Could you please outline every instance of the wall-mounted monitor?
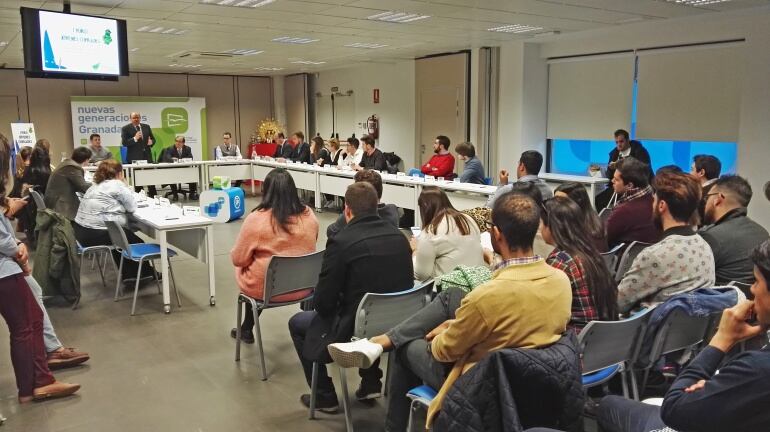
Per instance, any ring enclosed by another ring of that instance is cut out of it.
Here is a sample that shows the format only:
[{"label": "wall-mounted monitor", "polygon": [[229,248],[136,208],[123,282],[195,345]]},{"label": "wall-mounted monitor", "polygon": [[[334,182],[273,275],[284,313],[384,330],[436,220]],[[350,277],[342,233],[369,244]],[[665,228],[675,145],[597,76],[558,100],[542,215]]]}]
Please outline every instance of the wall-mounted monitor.
[{"label": "wall-mounted monitor", "polygon": [[50,11],[21,7],[23,43],[26,76],[44,78],[63,78],[105,80],[117,80],[120,75],[128,75],[128,57],[126,24],[125,20]]}]

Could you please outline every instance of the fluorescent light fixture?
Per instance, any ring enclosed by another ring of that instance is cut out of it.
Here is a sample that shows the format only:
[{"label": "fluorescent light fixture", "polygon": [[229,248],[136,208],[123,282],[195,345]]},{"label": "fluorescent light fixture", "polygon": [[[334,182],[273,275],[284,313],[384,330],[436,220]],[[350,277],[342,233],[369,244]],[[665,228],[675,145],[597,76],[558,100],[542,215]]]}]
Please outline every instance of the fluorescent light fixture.
[{"label": "fluorescent light fixture", "polygon": [[421,20],[425,19],[430,18],[430,15],[422,15],[414,13],[399,12],[393,11],[388,11],[369,16],[366,19],[397,23],[407,23]]},{"label": "fluorescent light fixture", "polygon": [[241,7],[248,8],[255,8],[267,5],[275,2],[277,0],[201,0],[200,3],[205,4],[223,6]]},{"label": "fluorescent light fixture", "polygon": [[139,50],[141,48],[134,48],[130,49],[131,52],[135,52]]},{"label": "fluorescent light fixture", "polygon": [[270,40],[273,42],[283,43],[296,44],[306,44],[320,41],[318,39],[304,38],[297,37],[283,36],[284,37],[280,37]]},{"label": "fluorescent light fixture", "polygon": [[517,24],[513,24],[511,25],[507,25],[495,27],[487,29],[487,31],[496,32],[511,33],[515,33],[515,34],[531,32],[541,30],[544,28],[540,27]]},{"label": "fluorescent light fixture", "polygon": [[228,49],[230,50],[222,51],[222,53],[227,53],[241,56],[254,55],[259,54],[264,52],[263,50],[249,49]]},{"label": "fluorescent light fixture", "polygon": [[680,4],[690,6],[702,6],[727,2],[732,0],[666,0],[667,2],[672,3]]},{"label": "fluorescent light fixture", "polygon": [[291,62],[294,64],[311,65],[319,65],[327,63],[324,61],[315,61],[301,60],[297,60],[299,61],[295,61]]},{"label": "fluorescent light fixture", "polygon": [[381,48],[389,46],[384,44],[368,43],[363,43],[355,42],[357,43],[353,43],[349,44],[343,46],[348,47],[355,48],[370,49],[374,49]]},{"label": "fluorescent light fixture", "polygon": [[271,71],[269,72],[275,71],[279,71],[285,69],[281,67],[256,67],[258,68],[254,68],[254,70],[263,71]]},{"label": "fluorescent light fixture", "polygon": [[156,33],[170,35],[182,35],[188,32],[188,30],[175,28],[155,27],[146,25],[136,29],[136,32],[141,32]]},{"label": "fluorescent light fixture", "polygon": [[4,47],[8,45],[8,42],[6,41],[0,41],[0,47]]},{"label": "fluorescent light fixture", "polygon": [[203,66],[200,64],[170,64],[169,67],[182,68],[188,68],[186,69],[194,68],[198,68]]}]

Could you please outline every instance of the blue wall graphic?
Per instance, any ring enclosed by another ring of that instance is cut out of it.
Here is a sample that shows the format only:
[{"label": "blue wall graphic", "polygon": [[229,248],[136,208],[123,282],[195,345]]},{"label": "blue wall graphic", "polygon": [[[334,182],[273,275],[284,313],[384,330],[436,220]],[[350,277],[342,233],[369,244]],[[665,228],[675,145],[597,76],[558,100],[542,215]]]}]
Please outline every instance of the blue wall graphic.
[{"label": "blue wall graphic", "polygon": [[55,56],[52,47],[47,30],[44,33],[44,64],[45,68],[50,69],[66,69],[65,67],[57,64],[55,60]]}]

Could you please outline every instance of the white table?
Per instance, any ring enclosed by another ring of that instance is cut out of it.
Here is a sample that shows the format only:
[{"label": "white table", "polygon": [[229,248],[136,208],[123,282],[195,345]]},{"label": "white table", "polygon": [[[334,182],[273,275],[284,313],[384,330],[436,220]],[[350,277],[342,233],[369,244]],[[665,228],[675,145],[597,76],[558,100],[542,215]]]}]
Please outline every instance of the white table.
[{"label": "white table", "polygon": [[180,162],[149,164],[135,164],[127,165],[131,177],[130,184],[135,187],[141,186],[186,183],[194,183],[203,184],[205,179],[205,174],[202,174],[202,162],[198,161]]},{"label": "white table", "polygon": [[[202,187],[203,190],[207,190],[213,177],[218,176],[226,176],[233,180],[253,180],[252,166],[252,161],[247,159],[242,159],[238,160],[222,160],[202,161],[200,166],[205,177]],[[251,190],[252,196],[255,192],[255,186],[253,181],[251,183]]]},{"label": "white table", "polygon": [[170,245],[208,264],[209,301],[211,306],[215,306],[215,274],[213,236],[213,222],[209,219],[202,216],[184,216],[180,207],[175,206],[159,207],[152,205],[148,207],[138,208],[134,215],[142,232],[156,239],[160,245],[161,255],[162,293],[165,313],[170,313],[170,284],[168,262],[168,246]]},{"label": "white table", "polygon": [[599,191],[597,186],[609,184],[609,180],[604,177],[581,176],[561,174],[547,173],[542,173],[538,176],[545,181],[552,189],[563,183],[572,182],[576,182],[582,184],[587,190],[591,204],[595,207],[595,197]]}]

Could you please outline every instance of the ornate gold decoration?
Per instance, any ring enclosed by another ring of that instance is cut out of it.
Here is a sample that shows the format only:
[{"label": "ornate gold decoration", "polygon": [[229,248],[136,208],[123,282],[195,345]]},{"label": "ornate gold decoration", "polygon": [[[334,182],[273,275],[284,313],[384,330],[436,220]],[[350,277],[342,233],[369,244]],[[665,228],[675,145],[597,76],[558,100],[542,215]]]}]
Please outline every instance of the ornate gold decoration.
[{"label": "ornate gold decoration", "polygon": [[262,120],[259,124],[256,132],[260,142],[272,142],[278,133],[284,131],[284,127],[280,123],[274,119],[271,118]]}]

